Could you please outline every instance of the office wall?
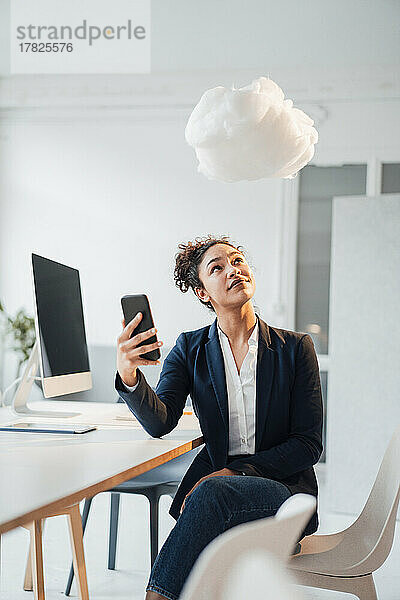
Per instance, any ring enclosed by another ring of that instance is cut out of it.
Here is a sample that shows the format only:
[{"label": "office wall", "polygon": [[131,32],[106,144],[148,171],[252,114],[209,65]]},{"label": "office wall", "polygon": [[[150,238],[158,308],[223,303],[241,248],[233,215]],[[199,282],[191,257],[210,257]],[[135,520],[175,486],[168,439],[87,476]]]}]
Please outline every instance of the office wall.
[{"label": "office wall", "polygon": [[331,329],[330,344],[331,366],[328,383],[329,402],[328,415],[328,477],[330,508],[338,512],[358,513],[363,506],[376,475],[379,465],[392,433],[400,425],[400,405],[399,400],[400,378],[399,364],[400,346],[400,326],[399,317],[400,295],[400,195],[385,195],[374,198],[343,197],[334,199],[333,218],[330,314]]},{"label": "office wall", "polygon": [[[205,324],[213,317],[192,298],[181,294],[172,284],[173,255],[179,242],[207,232],[228,233],[248,248],[252,262],[258,268],[256,301],[263,317],[274,324],[287,326],[292,285],[287,279],[288,245],[282,241],[289,228],[290,190],[296,183],[269,181],[225,185],[209,181],[196,173],[196,160],[183,135],[186,120],[204,90],[215,85],[244,85],[260,75],[269,75],[281,85],[287,95],[314,118],[320,135],[315,164],[368,161],[377,157],[398,160],[400,143],[394,133],[400,125],[398,106],[399,86],[394,63],[398,62],[397,7],[393,3],[357,2],[350,5],[342,0],[331,6],[313,0],[300,8],[296,0],[286,0],[278,5],[255,0],[245,5],[242,1],[152,0],[152,74],[143,76],[25,76],[0,78],[0,294],[11,312],[24,304],[29,310],[32,305],[28,257],[32,249],[77,267],[81,270],[89,342],[100,344],[113,344],[120,325],[119,295],[132,291],[148,290],[163,339],[171,346],[178,332]],[[0,27],[3,46],[8,34],[9,0],[0,0]],[[7,74],[7,57],[4,51],[0,60],[0,73]],[[282,197],[289,198],[282,210]]]},{"label": "office wall", "polygon": [[[263,317],[272,324],[287,326],[288,300],[280,289],[281,273],[284,268],[282,238],[288,226],[282,208],[282,197],[294,183],[271,180],[226,184],[209,181],[197,173],[195,156],[184,140],[184,127],[190,110],[174,99],[174,105],[168,106],[168,93],[160,101],[160,108],[154,109],[155,92],[143,107],[139,96],[133,97],[129,111],[124,104],[129,94],[104,92],[104,85],[95,81],[102,107],[90,106],[83,86],[71,91],[75,78],[70,78],[71,86],[44,78],[40,83],[11,83],[3,89],[3,102],[8,99],[10,108],[2,111],[3,120],[0,129],[0,289],[8,310],[13,311],[23,305],[33,308],[28,253],[34,251],[80,268],[89,342],[93,344],[113,344],[120,325],[119,297],[125,293],[146,291],[150,297],[162,337],[169,346],[180,331],[203,326],[214,317],[188,293],[185,297],[173,284],[173,259],[178,243],[209,232],[228,234],[248,249],[251,262],[256,268],[257,287],[256,302]],[[400,124],[397,102],[350,102],[342,103],[327,102],[322,108],[312,103],[303,105],[315,117],[320,134],[315,160],[316,164],[347,161],[364,162],[375,156],[397,159],[400,153],[399,142],[393,133]],[[195,79],[182,96],[188,104],[204,81]]]}]

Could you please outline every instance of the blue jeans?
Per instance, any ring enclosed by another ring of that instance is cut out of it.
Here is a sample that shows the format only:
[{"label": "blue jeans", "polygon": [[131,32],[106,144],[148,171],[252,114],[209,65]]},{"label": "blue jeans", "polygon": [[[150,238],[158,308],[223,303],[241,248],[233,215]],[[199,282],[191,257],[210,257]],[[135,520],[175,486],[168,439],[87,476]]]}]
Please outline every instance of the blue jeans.
[{"label": "blue jeans", "polygon": [[239,524],[274,515],[287,498],[291,496],[289,489],[283,484],[266,478],[240,475],[236,476],[216,476],[203,481],[187,499],[184,509],[158,555],[151,572],[147,590],[156,592],[170,600],[177,600],[184,584],[196,560],[204,548],[221,533]]}]

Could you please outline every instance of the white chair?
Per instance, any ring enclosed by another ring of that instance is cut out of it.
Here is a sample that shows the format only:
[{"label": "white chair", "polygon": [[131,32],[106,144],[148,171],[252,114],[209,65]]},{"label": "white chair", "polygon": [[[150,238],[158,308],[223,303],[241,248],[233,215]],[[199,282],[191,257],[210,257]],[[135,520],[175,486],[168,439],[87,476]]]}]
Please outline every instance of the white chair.
[{"label": "white chair", "polygon": [[296,578],[300,584],[308,586],[350,593],[355,595],[362,600],[376,600],[377,596],[372,573],[383,564],[390,552],[393,542],[396,518],[400,494],[400,426],[394,433],[384,456],[374,484],[363,510],[355,522],[343,531],[328,535],[314,535],[304,538],[301,542],[301,553],[292,557],[289,564],[290,568],[296,571]]},{"label": "white chair", "polygon": [[224,590],[227,582],[235,571],[236,565],[239,558],[250,551],[270,552],[279,560],[287,561],[301,534],[315,510],[316,501],[313,496],[299,494],[289,498],[281,507],[274,517],[265,518],[236,526],[220,535],[207,546],[200,555],[189,576],[181,593],[180,600],[225,600],[227,597]]},{"label": "white chair", "polygon": [[223,590],[222,600],[242,600],[246,599],[259,600],[305,600],[301,592],[301,588],[293,586],[297,583],[287,571],[286,566],[271,553],[257,549],[253,551],[248,551],[238,558],[228,580],[224,583]]}]

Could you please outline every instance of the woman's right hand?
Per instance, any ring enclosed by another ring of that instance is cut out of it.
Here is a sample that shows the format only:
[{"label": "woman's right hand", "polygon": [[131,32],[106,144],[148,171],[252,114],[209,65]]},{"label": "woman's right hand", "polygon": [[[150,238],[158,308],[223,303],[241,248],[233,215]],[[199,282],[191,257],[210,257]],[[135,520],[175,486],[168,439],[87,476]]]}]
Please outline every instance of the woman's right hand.
[{"label": "woman's right hand", "polygon": [[138,347],[141,342],[155,335],[158,329],[154,328],[130,337],[142,319],[142,313],[139,312],[125,327],[125,320],[122,320],[123,330],[117,339],[117,370],[123,382],[130,387],[136,385],[137,381],[137,375],[136,370],[138,366],[151,365],[156,365],[161,364],[159,360],[155,361],[145,359],[140,356],[152,350],[157,349],[164,343],[160,341]]}]

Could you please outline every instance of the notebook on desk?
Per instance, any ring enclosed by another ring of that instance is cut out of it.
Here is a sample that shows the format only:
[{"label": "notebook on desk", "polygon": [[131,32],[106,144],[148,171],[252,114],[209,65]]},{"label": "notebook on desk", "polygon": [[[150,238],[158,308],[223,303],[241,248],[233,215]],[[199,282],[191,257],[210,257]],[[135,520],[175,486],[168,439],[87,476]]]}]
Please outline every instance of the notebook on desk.
[{"label": "notebook on desk", "polygon": [[65,434],[83,434],[97,429],[97,427],[89,425],[81,425],[72,423],[68,424],[40,423],[18,422],[0,426],[0,431],[9,432],[19,432]]}]

